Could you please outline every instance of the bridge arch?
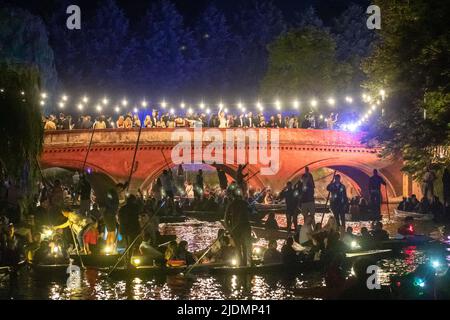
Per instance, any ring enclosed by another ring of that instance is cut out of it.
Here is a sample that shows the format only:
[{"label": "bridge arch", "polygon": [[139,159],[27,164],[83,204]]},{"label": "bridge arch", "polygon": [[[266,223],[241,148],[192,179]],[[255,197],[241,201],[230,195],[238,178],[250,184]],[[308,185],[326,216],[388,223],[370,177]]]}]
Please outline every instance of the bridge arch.
[{"label": "bridge arch", "polygon": [[[349,160],[345,160],[341,158],[329,158],[323,160],[312,162],[297,170],[288,180],[292,181],[298,179],[304,171],[304,167],[308,166],[312,172],[313,171],[324,168],[335,170],[339,173],[343,174],[349,181],[350,183],[360,195],[369,200],[368,187],[369,179],[373,172],[373,169],[378,169],[380,175],[386,182],[388,195],[391,199],[400,196],[397,192],[392,182],[384,173],[382,169],[371,167],[359,162]],[[386,190],[386,189],[382,186],[382,193],[384,199]]]},{"label": "bridge arch", "polygon": [[[96,196],[97,202],[101,207],[105,203],[106,195],[107,191],[112,187],[114,187],[119,182],[101,168],[91,163],[87,162],[85,166],[85,170],[91,170],[87,177]],[[66,159],[59,161],[56,159],[50,162],[42,162],[41,165],[43,170],[54,168],[60,168],[72,171],[81,171],[83,164],[82,162],[74,160],[72,161],[68,161]]]},{"label": "bridge arch", "polygon": [[[153,169],[145,174],[146,178],[140,185],[141,190],[147,190],[150,186],[162,173],[165,169],[170,168],[175,168],[179,166],[168,160],[166,161],[160,161],[153,163]],[[260,188],[264,188],[264,184],[259,178],[257,173],[260,169],[256,166],[248,165],[246,168],[245,172],[249,174],[249,177],[253,177],[249,180],[249,184],[253,187]],[[232,165],[221,165],[228,177],[232,179],[235,179],[238,166]],[[212,165],[206,164],[202,164],[209,167],[214,168]],[[169,160],[170,158],[165,157]]]}]

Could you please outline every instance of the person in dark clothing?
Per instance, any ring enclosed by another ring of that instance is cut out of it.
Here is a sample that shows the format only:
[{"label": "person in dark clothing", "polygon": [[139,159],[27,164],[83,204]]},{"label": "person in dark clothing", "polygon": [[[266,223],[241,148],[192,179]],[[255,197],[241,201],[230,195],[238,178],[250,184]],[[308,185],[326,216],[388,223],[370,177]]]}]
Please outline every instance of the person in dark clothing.
[{"label": "person in dark clothing", "polygon": [[384,231],[382,222],[379,222],[379,221],[374,224],[374,228],[371,233],[372,237],[373,240],[377,242],[381,241],[385,241],[389,240],[389,234],[385,229]]},{"label": "person in dark clothing", "polygon": [[136,197],[134,195],[130,195],[127,200],[125,205],[119,210],[118,216],[118,220],[120,228],[120,232],[124,237],[128,247],[134,239],[138,236],[140,229],[138,215],[140,211],[139,205],[138,205]]},{"label": "person in dark clothing", "polygon": [[1,258],[0,265],[17,266],[21,259],[21,255],[23,254],[23,247],[24,245],[22,239],[17,236],[15,232],[15,227],[11,222],[6,228],[5,233],[1,234],[0,245],[0,256]]},{"label": "person in dark clothing", "polygon": [[292,224],[294,226],[294,230],[297,230],[298,224],[297,212],[298,200],[295,196],[294,188],[292,187],[292,183],[289,181],[286,186],[284,190],[280,193],[279,197],[280,199],[284,199],[286,203],[286,212],[287,228],[288,232],[291,232],[291,228]]},{"label": "person in dark clothing", "polygon": [[282,247],[281,252],[282,263],[287,265],[294,264],[297,262],[297,256],[295,251],[292,246],[293,246],[294,241],[292,237],[289,237],[286,241],[285,245]]},{"label": "person in dark clothing", "polygon": [[246,184],[245,179],[248,175],[248,172],[247,174],[243,174],[243,170],[247,167],[247,164],[243,165],[239,165],[236,174],[236,181],[238,186],[245,195],[246,193]]},{"label": "person in dark clothing", "polygon": [[302,176],[301,180],[298,183],[295,188],[298,192],[299,196],[299,202],[301,206],[301,212],[305,218],[310,215],[314,218],[315,212],[315,185],[313,177],[309,170],[309,167],[305,167],[305,172]]},{"label": "person in dark clothing", "polygon": [[178,246],[175,252],[175,259],[185,261],[186,266],[187,265],[191,265],[195,263],[195,259],[193,254],[192,253],[188,251],[187,247],[188,243],[187,241],[181,241],[178,245]]},{"label": "person in dark clothing", "polygon": [[219,181],[219,183],[221,190],[226,190],[228,186],[228,183],[226,175],[224,170],[222,169],[217,167],[217,173]]},{"label": "person in dark clothing", "polygon": [[242,199],[241,192],[239,192],[239,188],[236,187],[233,198],[226,210],[225,217],[225,224],[233,239],[238,253],[240,257],[240,263],[242,267],[251,264],[251,251],[252,247],[251,242],[251,228],[249,220],[249,214],[248,203]]},{"label": "person in dark clothing", "polygon": [[84,174],[82,174],[82,175],[79,182],[79,184],[80,204],[79,213],[83,215],[88,215],[86,214],[90,211],[91,197],[91,186],[89,182]]},{"label": "person in dark clothing", "polygon": [[331,193],[330,202],[330,206],[338,226],[345,226],[345,215],[347,208],[348,204],[348,200],[345,186],[341,183],[341,179],[340,175],[335,175],[334,180],[327,186],[327,190]]},{"label": "person in dark clothing", "polygon": [[194,186],[194,196],[196,200],[201,200],[203,196],[204,190],[203,171],[200,169],[198,172]]},{"label": "person in dark clothing", "polygon": [[278,224],[275,218],[275,213],[271,212],[270,214],[269,212],[268,218],[264,224],[265,229],[268,230],[278,230],[279,228]]},{"label": "person in dark clothing", "polygon": [[397,209],[403,211],[407,211],[407,197],[403,197],[401,202],[398,204]]},{"label": "person in dark clothing", "polygon": [[372,209],[372,213],[379,216],[381,215],[381,209],[380,211],[382,198],[381,191],[381,185],[382,185],[386,186],[386,182],[378,175],[378,172],[375,168],[373,171],[373,176],[369,178],[369,187],[370,201],[370,205]]},{"label": "person in dark clothing", "polygon": [[277,244],[276,240],[270,240],[268,245],[268,249],[266,250],[264,254],[263,259],[264,264],[279,263],[282,261],[281,253],[277,250]]}]

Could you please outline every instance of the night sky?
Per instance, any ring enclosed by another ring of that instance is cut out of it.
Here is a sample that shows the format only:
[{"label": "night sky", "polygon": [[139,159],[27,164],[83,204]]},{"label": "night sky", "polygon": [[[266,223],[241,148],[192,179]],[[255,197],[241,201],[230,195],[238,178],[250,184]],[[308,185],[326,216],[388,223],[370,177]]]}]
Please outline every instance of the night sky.
[{"label": "night sky", "polygon": [[[316,9],[318,16],[327,23],[340,14],[348,6],[353,3],[363,6],[368,6],[371,2],[367,0],[273,0],[273,3],[283,11],[286,21],[292,21],[296,12],[300,12],[307,7],[312,6]],[[202,11],[211,3],[215,3],[217,7],[230,16],[245,0],[172,0],[183,15],[187,24],[191,24]],[[60,0],[42,0],[38,1],[20,0],[10,1],[12,0],[0,0],[0,3],[10,3],[27,9],[36,14],[41,15],[45,20],[49,17]],[[118,2],[132,21],[141,18],[146,10],[154,0],[118,0]],[[85,0],[73,0],[70,4],[78,4],[82,9],[84,14],[90,14],[101,1]]]}]

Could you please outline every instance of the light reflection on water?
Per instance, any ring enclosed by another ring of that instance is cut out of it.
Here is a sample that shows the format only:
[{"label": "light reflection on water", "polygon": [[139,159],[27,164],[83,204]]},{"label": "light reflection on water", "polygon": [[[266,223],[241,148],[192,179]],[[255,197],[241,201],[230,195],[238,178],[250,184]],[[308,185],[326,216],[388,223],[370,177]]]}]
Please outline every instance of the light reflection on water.
[{"label": "light reflection on water", "polygon": [[[24,272],[14,281],[0,280],[0,299],[41,299],[64,300],[70,299],[115,300],[131,299],[136,300],[167,300],[186,299],[193,300],[216,299],[298,299],[306,297],[295,296],[295,289],[324,286],[324,277],[318,273],[301,274],[287,277],[278,274],[264,275],[207,275],[183,277],[179,276],[162,276],[146,279],[137,278],[126,280],[116,280],[109,278],[94,270],[87,270],[82,275],[81,287],[71,290],[67,288],[65,276],[54,279],[47,279],[30,276],[28,272]],[[195,251],[207,248],[216,237],[218,229],[222,228],[221,223],[206,223],[193,221],[182,224],[162,225],[161,232],[168,234],[178,234],[178,239],[188,241],[190,250]],[[382,270],[381,277],[382,284],[388,284],[390,275],[401,274],[412,271],[428,257],[424,252],[411,247],[404,251],[406,257],[385,259],[378,262]],[[257,244],[265,244],[266,240],[260,240]]]}]

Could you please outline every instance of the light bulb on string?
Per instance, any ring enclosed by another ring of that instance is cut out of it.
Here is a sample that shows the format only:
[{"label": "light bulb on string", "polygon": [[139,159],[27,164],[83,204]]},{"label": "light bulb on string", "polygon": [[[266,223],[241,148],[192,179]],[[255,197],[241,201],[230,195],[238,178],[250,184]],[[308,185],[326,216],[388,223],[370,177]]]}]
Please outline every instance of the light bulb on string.
[{"label": "light bulb on string", "polygon": [[86,104],[87,103],[89,102],[89,98],[86,96],[85,95],[82,99],[82,102]]},{"label": "light bulb on string", "polygon": [[281,101],[277,100],[275,102],[276,109],[279,111],[281,111],[282,107]]},{"label": "light bulb on string", "polygon": [[185,109],[185,105],[186,106],[184,102],[183,101],[180,105],[181,110],[182,109]]},{"label": "light bulb on string", "polygon": [[161,104],[161,107],[164,109],[166,109],[167,105],[167,103],[164,99]]},{"label": "light bulb on string", "polygon": [[61,97],[62,101],[67,102],[68,100],[68,96],[66,95],[64,95]]},{"label": "light bulb on string", "polygon": [[349,96],[346,96],[345,98],[346,102],[351,104],[352,102],[353,104],[353,98]]},{"label": "light bulb on string", "polygon": [[313,108],[317,107],[318,103],[319,102],[315,99],[312,99],[310,102],[311,107],[315,107]]},{"label": "light bulb on string", "polygon": [[128,102],[127,99],[123,99],[121,103],[123,104],[121,105],[125,107],[128,106]]},{"label": "light bulb on string", "polygon": [[102,99],[103,106],[104,104],[105,106],[108,105],[109,101],[106,97]]},{"label": "light bulb on string", "polygon": [[293,103],[294,110],[295,109],[299,109],[300,105],[300,102],[298,100],[294,100]]},{"label": "light bulb on string", "polygon": [[330,106],[334,106],[336,102],[334,98],[329,98],[327,101]]}]

